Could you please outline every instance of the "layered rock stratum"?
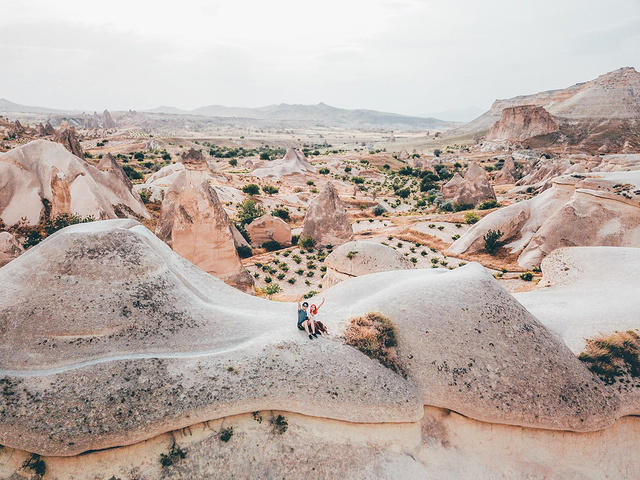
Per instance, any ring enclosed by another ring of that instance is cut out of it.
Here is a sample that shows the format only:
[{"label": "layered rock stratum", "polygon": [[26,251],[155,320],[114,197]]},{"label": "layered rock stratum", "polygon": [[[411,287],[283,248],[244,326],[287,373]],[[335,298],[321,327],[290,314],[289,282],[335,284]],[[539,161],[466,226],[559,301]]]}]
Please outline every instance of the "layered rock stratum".
[{"label": "layered rock stratum", "polygon": [[551,115],[542,107],[531,105],[521,105],[523,106],[510,107],[503,109],[501,113],[501,117],[490,129],[484,138],[487,140],[510,140],[521,141],[533,137],[557,132],[559,128]]}]

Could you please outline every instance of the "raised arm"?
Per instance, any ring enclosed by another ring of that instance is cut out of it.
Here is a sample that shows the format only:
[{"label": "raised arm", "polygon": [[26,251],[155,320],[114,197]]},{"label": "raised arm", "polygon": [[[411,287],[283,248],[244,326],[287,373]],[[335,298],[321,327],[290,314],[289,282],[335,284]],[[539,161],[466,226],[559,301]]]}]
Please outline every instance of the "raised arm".
[{"label": "raised arm", "polygon": [[319,310],[325,302],[325,298],[323,296],[322,302],[316,307],[316,311],[317,309],[319,312]]},{"label": "raised arm", "polygon": [[301,301],[304,295],[301,295],[298,300],[297,305],[298,310],[301,310]]}]

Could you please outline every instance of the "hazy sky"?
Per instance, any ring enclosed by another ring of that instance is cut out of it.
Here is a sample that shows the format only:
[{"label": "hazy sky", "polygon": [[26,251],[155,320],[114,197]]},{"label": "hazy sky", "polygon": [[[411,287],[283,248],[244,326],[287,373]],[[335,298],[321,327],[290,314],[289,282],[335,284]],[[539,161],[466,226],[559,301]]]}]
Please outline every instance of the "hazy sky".
[{"label": "hazy sky", "polygon": [[102,3],[82,0],[0,0],[0,96],[18,103],[59,108],[96,110],[145,109],[164,104],[186,109],[215,104],[252,107],[284,102],[312,104],[321,102],[344,108],[366,108],[408,114],[419,114],[474,106],[488,108],[494,99],[569,86],[623,66],[640,67],[640,0],[320,0],[195,0],[165,1],[111,0]]}]

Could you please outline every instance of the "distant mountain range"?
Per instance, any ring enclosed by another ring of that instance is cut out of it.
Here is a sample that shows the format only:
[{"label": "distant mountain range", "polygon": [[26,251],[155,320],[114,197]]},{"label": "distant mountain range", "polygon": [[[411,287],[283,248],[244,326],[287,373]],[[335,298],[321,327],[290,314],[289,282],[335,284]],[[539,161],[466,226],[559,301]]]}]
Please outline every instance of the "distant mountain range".
[{"label": "distant mountain range", "polygon": [[0,97],[0,112],[32,113],[45,114],[75,114],[80,113],[79,111],[63,110],[54,109],[42,107],[34,106],[29,106],[17,104],[6,99]]},{"label": "distant mountain range", "polygon": [[162,106],[145,112],[150,113],[160,113],[176,115],[196,115],[208,117],[239,118],[244,118],[274,121],[300,122],[340,126],[340,125],[361,126],[375,126],[386,127],[393,126],[426,129],[450,129],[456,124],[430,117],[408,116],[378,111],[361,109],[351,110],[333,107],[321,102],[315,105],[289,104],[284,103],[256,108],[230,107],[214,105],[199,108],[189,111],[167,106]]}]

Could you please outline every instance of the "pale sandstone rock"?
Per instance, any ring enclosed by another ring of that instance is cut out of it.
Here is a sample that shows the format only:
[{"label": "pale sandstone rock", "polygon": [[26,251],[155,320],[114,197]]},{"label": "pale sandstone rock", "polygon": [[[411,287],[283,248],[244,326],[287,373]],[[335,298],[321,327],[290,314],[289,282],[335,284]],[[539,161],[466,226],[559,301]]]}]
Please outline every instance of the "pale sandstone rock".
[{"label": "pale sandstone rock", "polygon": [[403,148],[398,155],[398,159],[401,160],[405,160],[405,161],[409,158],[409,154],[405,148]]},{"label": "pale sandstone rock", "polygon": [[271,241],[276,241],[285,246],[291,245],[291,228],[283,219],[272,216],[269,212],[251,222],[246,228],[253,245],[261,245],[266,242]]},{"label": "pale sandstone rock", "polygon": [[0,267],[4,266],[12,260],[16,258],[23,253],[23,247],[18,241],[11,233],[7,232],[0,232]]},{"label": "pale sandstone rock", "polygon": [[[503,231],[504,235],[502,239],[512,254],[519,253],[518,262],[522,267],[531,268],[540,264],[544,257],[557,248],[572,246],[618,246],[623,247],[640,245],[640,194],[633,193],[640,187],[640,172],[605,172],[570,176],[564,176],[554,179],[552,188],[533,198],[498,210],[486,216],[458,239],[448,250],[451,255],[481,252],[484,248],[483,235],[490,229]],[[616,186],[624,184],[632,186],[625,193],[629,198],[623,195]]]},{"label": "pale sandstone rock", "polygon": [[[327,270],[322,282],[325,289],[349,278],[379,272],[397,270],[405,270],[414,268],[413,264],[403,255],[394,249],[375,242],[361,241],[352,241],[339,246],[324,260]],[[351,258],[347,257],[350,253]]]},{"label": "pale sandstone rock", "polygon": [[510,155],[505,161],[502,168],[499,172],[494,179],[494,185],[505,185],[515,184],[518,179],[518,173],[513,159]]},{"label": "pale sandstone rock", "polygon": [[44,130],[47,135],[55,135],[55,130],[49,121],[47,121],[44,126]]},{"label": "pale sandstone rock", "polygon": [[305,156],[302,152],[289,147],[283,159],[270,162],[268,167],[258,168],[252,171],[252,175],[259,178],[270,177],[281,178],[279,177],[296,174],[303,174],[307,172],[315,172],[315,168],[308,162]]},{"label": "pale sandstone rock", "polygon": [[103,126],[105,129],[109,129],[116,128],[116,125],[117,126],[110,113],[107,109],[105,109],[102,115],[102,120]]},{"label": "pale sandstone rock", "polygon": [[320,193],[310,204],[303,221],[303,229],[301,237],[309,237],[314,239],[318,246],[337,245],[350,241],[353,237],[353,229],[348,219],[343,202],[341,201],[335,188],[331,181],[327,183]]},{"label": "pale sandstone rock", "polygon": [[479,166],[475,162],[471,162],[464,177],[456,173],[453,178],[442,187],[442,193],[445,198],[455,203],[465,203],[475,205],[487,200],[496,199],[495,193],[491,185],[485,170]]},{"label": "pale sandstone rock", "polygon": [[484,138],[489,141],[522,141],[537,136],[556,132],[560,129],[551,115],[542,107],[531,105],[524,105],[520,106],[506,108],[502,110],[501,117],[491,128]]},{"label": "pale sandstone rock", "polygon": [[116,218],[120,215],[137,216],[147,218],[149,214],[137,195],[131,191],[130,184],[117,165],[108,171],[101,170],[72,154],[59,144],[44,140],[37,140],[0,155],[0,217],[8,226],[15,225],[25,216],[27,224],[34,225],[42,221],[45,210],[44,203],[48,201],[52,216],[62,213],[92,216],[96,219]]},{"label": "pale sandstone rock", "polygon": [[237,253],[230,221],[215,192],[208,182],[208,175],[206,171],[188,168],[180,174],[167,191],[162,206],[160,218],[155,233],[175,251],[208,273],[222,280],[226,283],[247,292],[253,291],[254,284],[252,278],[242,264]]}]

